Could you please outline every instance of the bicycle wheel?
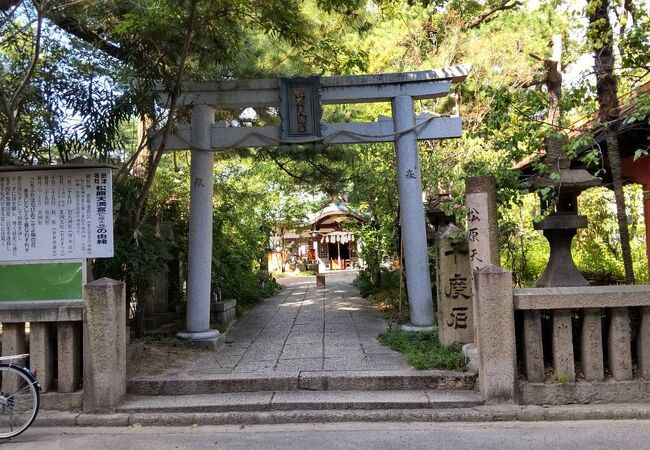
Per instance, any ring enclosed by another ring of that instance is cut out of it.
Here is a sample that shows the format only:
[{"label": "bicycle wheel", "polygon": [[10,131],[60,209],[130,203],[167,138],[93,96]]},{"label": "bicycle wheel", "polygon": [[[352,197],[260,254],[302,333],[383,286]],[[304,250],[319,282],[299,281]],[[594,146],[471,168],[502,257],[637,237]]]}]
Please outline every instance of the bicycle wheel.
[{"label": "bicycle wheel", "polygon": [[0,366],[0,439],[4,439],[14,437],[26,430],[32,423],[37,415],[40,399],[35,380],[18,368],[11,366]]}]

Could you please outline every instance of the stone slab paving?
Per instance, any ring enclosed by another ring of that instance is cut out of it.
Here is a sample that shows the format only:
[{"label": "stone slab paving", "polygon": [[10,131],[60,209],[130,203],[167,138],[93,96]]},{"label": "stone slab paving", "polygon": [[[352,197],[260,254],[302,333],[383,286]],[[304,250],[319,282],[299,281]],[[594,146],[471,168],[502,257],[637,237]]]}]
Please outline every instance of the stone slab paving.
[{"label": "stone slab paving", "polygon": [[215,353],[205,354],[190,364],[183,372],[187,376],[229,374],[257,374],[261,375],[306,372],[410,370],[403,355],[379,344],[376,337],[388,328],[376,309],[361,297],[352,283],[356,272],[339,272],[331,272],[326,275],[326,288],[316,288],[315,277],[293,277],[280,280],[286,287],[240,318],[223,339],[223,343]]},{"label": "stone slab paving", "polygon": [[280,280],[287,287],[243,316],[224,338],[224,343],[209,360],[196,361],[186,374],[256,374],[335,371],[384,370],[410,369],[404,356],[378,344],[376,337],[386,329],[387,325],[373,307],[361,297],[352,283],[356,272],[331,272],[326,275],[326,288],[316,288],[315,277],[294,277]]}]

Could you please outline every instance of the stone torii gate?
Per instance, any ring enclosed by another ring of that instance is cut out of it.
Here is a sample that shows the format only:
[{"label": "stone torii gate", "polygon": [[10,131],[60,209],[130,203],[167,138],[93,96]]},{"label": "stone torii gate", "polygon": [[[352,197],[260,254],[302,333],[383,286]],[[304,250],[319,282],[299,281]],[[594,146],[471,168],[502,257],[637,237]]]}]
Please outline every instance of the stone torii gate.
[{"label": "stone torii gate", "polygon": [[[417,72],[337,77],[313,77],[290,79],[232,80],[217,82],[192,82],[183,84],[179,104],[192,106],[191,124],[177,126],[175,133],[168,138],[166,149],[170,151],[191,149],[187,320],[186,331],[178,334],[179,338],[210,344],[216,342],[219,332],[209,328],[210,308],[214,151],[229,148],[263,147],[309,143],[344,144],[378,142],[395,142],[404,257],[411,323],[404,328],[415,331],[432,330],[433,312],[420,169],[418,158],[417,140],[459,138],[462,133],[460,116],[414,115],[414,100],[444,97],[449,93],[452,83],[462,82],[469,73],[470,65]],[[369,102],[392,102],[392,117],[379,117],[378,122],[360,123],[320,123],[320,104],[368,103]],[[215,124],[215,109],[243,109],[249,107],[267,107],[286,108],[282,127],[228,127],[224,124]]]}]

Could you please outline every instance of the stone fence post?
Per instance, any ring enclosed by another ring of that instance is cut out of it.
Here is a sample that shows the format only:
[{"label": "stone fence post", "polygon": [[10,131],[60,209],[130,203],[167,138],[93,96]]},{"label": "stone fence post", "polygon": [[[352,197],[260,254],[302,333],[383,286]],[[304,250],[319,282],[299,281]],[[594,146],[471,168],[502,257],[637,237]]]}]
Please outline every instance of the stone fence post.
[{"label": "stone fence post", "polygon": [[125,283],[107,278],[103,278],[83,286],[83,412],[114,412],[126,392],[126,292]]},{"label": "stone fence post", "polygon": [[516,401],[516,346],[512,278],[512,273],[505,271],[496,265],[491,265],[474,272],[474,294],[478,300],[475,304],[475,313],[477,321],[476,328],[480,337],[478,346],[480,363],[479,368],[479,378],[480,390],[487,403],[510,403]]}]

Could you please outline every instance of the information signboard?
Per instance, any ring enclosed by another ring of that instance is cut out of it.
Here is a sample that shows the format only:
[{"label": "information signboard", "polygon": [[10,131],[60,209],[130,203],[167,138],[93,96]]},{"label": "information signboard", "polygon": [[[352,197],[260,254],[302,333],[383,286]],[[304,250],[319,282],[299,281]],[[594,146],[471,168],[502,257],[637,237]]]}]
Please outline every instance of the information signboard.
[{"label": "information signboard", "polygon": [[113,257],[112,178],[109,167],[76,167],[67,169],[0,171],[0,262],[19,261],[56,260]]},{"label": "information signboard", "polygon": [[28,301],[77,300],[82,301],[82,288],[86,281],[85,260],[67,260],[46,262],[40,261],[20,264],[16,263],[0,264],[0,303]]}]

